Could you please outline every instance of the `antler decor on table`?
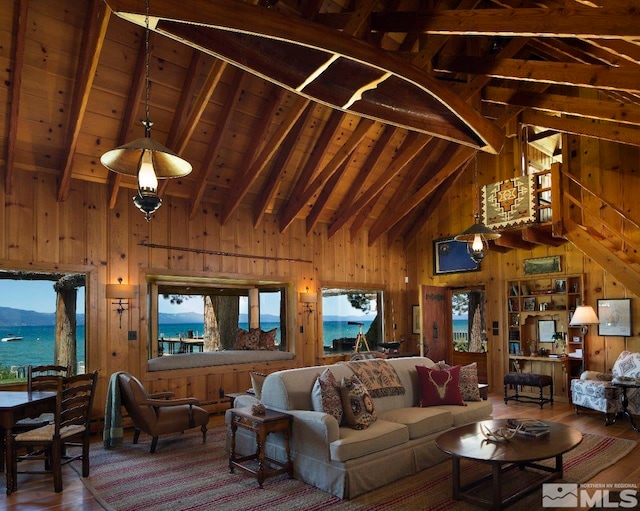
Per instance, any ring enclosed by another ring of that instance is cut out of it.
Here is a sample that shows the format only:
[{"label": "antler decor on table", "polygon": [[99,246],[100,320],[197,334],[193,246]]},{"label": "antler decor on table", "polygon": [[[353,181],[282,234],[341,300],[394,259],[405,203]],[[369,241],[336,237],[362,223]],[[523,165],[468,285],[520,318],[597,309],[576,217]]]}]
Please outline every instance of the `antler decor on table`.
[{"label": "antler decor on table", "polygon": [[480,429],[483,435],[487,441],[494,442],[506,442],[519,432],[523,425],[519,425],[515,428],[511,428],[501,427],[497,429],[492,431],[486,426],[480,423]]}]

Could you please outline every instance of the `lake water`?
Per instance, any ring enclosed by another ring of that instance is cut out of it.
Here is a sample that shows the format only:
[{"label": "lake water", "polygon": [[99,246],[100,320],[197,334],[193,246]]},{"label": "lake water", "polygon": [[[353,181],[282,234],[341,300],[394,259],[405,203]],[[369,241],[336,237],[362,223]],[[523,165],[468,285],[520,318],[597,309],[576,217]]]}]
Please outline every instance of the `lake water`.
[{"label": "lake water", "polygon": [[[0,365],[5,367],[49,364],[53,363],[55,332],[55,326],[17,326],[8,328],[0,329],[0,338],[12,335],[24,337],[21,341],[5,342],[0,342]],[[323,323],[323,345],[331,348],[334,339],[346,338],[355,338],[358,332],[358,325],[349,325],[347,321],[332,321]],[[159,326],[159,333],[163,333],[167,337],[177,337],[181,334],[186,337],[189,330],[193,330],[195,336],[203,334],[203,323],[189,323],[187,324],[164,324]],[[84,326],[80,324],[77,328],[77,343],[78,349],[77,358],[80,363],[85,360],[84,339]],[[454,332],[467,332],[467,320],[453,320],[453,326]],[[266,331],[278,326],[278,323],[264,323],[261,328]],[[364,321],[363,332],[366,333],[372,321]],[[276,344],[280,343],[280,329],[276,336]],[[246,329],[247,323],[240,323],[240,327]]]}]

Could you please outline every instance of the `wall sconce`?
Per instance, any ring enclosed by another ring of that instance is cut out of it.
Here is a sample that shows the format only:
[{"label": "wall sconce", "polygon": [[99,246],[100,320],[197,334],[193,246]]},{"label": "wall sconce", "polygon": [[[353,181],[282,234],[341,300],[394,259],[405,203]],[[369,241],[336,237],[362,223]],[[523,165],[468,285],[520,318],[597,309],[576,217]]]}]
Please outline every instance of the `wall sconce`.
[{"label": "wall sconce", "polygon": [[119,276],[118,280],[118,284],[106,284],[106,298],[111,299],[116,299],[119,301],[113,301],[111,305],[116,305],[119,307],[115,310],[119,314],[120,320],[120,328],[122,328],[122,316],[124,311],[128,310],[128,300],[135,297],[135,287],[132,285],[125,285],[121,283],[123,279]]},{"label": "wall sconce", "polygon": [[299,302],[304,304],[304,312],[310,314],[313,312],[313,308],[312,304],[317,303],[317,293],[309,292],[309,287],[306,287],[306,291],[299,294]]},{"label": "wall sconce", "polygon": [[595,324],[599,324],[600,322],[592,306],[584,305],[577,306],[569,324],[572,326],[581,326],[581,332],[584,337],[588,331],[588,325]]}]

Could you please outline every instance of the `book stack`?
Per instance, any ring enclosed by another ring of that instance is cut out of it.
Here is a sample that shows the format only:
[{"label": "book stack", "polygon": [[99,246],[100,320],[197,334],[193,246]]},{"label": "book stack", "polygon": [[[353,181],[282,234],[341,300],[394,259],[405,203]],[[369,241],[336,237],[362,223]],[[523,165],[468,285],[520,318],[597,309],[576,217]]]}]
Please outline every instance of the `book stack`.
[{"label": "book stack", "polygon": [[533,419],[508,419],[508,425],[510,429],[517,430],[517,433],[526,436],[537,437],[542,436],[548,433],[550,429],[549,425],[541,420]]}]

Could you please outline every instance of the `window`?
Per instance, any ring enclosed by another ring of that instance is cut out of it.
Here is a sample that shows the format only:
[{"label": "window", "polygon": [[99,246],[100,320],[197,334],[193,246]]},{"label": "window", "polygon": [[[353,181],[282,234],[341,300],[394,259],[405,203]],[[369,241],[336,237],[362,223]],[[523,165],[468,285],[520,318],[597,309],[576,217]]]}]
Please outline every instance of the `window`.
[{"label": "window", "polygon": [[158,341],[150,343],[150,358],[188,352],[235,350],[239,329],[247,331],[257,329],[265,332],[275,330],[275,350],[287,351],[287,286],[281,283],[260,283],[240,282],[221,279],[201,279],[191,282],[177,282],[168,277],[154,276],[150,281],[150,301],[153,320],[150,325],[150,338]]},{"label": "window", "polygon": [[[325,355],[351,352],[355,350],[358,334],[362,333],[370,350],[376,350],[379,343],[383,343],[383,294],[382,290],[356,288],[350,289],[334,287],[323,287],[321,291],[322,295],[322,317],[323,351]],[[366,351],[367,347],[361,342],[358,351]]]},{"label": "window", "polygon": [[47,364],[70,365],[74,373],[83,373],[85,369],[85,296],[86,274],[51,273],[34,271],[0,270],[0,382],[7,383],[26,379],[26,366]]},{"label": "window", "polygon": [[453,290],[452,294],[453,334],[453,347],[455,351],[462,352],[487,352],[487,343],[485,315],[485,293],[483,289],[474,288],[472,289],[461,289]]}]

